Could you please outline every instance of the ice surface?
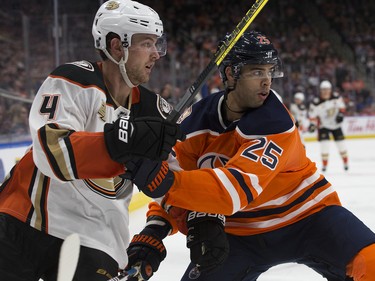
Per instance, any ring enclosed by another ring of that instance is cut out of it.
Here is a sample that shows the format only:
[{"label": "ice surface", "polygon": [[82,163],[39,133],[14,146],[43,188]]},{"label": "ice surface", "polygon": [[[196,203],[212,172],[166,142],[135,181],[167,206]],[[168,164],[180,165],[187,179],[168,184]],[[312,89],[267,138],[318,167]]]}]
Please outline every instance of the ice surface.
[{"label": "ice surface", "polygon": [[[375,231],[375,139],[352,139],[346,141],[349,157],[349,171],[344,171],[342,162],[338,153],[336,146],[331,142],[328,168],[325,174],[326,178],[331,182],[338,193],[344,206],[350,210],[374,231]],[[159,269],[149,281],[178,281],[182,276],[189,261],[189,253],[186,247],[185,237],[181,234],[177,234],[172,236],[167,237],[164,241],[167,251],[167,257],[162,263]],[[258,281],[271,281],[275,280],[284,281],[312,281],[327,280],[306,266],[289,263],[271,268],[258,279]],[[145,221],[145,215],[147,208],[145,207],[131,213],[130,231],[132,235],[138,232],[143,228]],[[306,142],[307,153],[312,160],[316,162],[319,169],[321,168],[320,159],[320,151],[318,142]]]}]

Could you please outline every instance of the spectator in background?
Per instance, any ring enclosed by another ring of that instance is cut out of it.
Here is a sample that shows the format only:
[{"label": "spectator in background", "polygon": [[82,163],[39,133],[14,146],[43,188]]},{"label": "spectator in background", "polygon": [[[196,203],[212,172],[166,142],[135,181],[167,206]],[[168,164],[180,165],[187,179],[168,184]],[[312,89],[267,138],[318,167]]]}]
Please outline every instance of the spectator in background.
[{"label": "spectator in background", "polygon": [[28,108],[24,105],[19,103],[16,103],[11,106],[9,110],[9,114],[11,122],[10,126],[9,131],[10,134],[19,136],[22,135],[26,135],[30,134],[28,116],[29,112]]},{"label": "spectator in background", "polygon": [[1,134],[5,134],[7,130],[8,126],[7,125],[6,115],[6,111],[4,106],[0,105],[0,128]]},{"label": "spectator in background", "polygon": [[315,131],[316,126],[318,129],[318,141],[320,142],[322,163],[322,171],[325,172],[327,168],[330,148],[329,147],[330,136],[332,135],[336,144],[344,164],[344,170],[348,170],[348,158],[347,149],[345,143],[345,138],[342,129],[342,124],[344,117],[344,113],[346,109],[343,99],[338,93],[332,90],[332,84],[327,80],[325,80],[320,83],[320,94],[319,98],[315,98],[309,106],[309,116],[311,123],[309,130],[311,132]]},{"label": "spectator in background", "polygon": [[164,98],[167,102],[171,104],[175,104],[175,101],[173,93],[173,86],[169,83],[165,83],[163,87],[160,92],[160,96]]}]

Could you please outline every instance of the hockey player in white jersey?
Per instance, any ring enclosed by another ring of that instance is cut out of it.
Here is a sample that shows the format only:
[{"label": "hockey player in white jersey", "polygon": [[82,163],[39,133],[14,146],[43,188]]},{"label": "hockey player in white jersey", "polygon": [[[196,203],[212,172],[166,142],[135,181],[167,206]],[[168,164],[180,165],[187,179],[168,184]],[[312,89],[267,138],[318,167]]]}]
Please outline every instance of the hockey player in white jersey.
[{"label": "hockey player in white jersey", "polygon": [[[74,281],[103,281],[115,276],[129,263],[126,252],[129,242],[129,220],[128,207],[133,191],[133,182],[120,176],[126,172],[127,159],[133,155],[142,156],[157,160],[165,160],[177,139],[182,137],[178,126],[164,119],[172,108],[161,97],[141,86],[149,80],[152,69],[158,59],[166,53],[166,46],[163,34],[163,25],[157,13],[149,7],[134,1],[116,0],[103,3],[95,16],[92,28],[95,46],[103,60],[97,62],[79,61],[58,66],[43,82],[34,99],[29,118],[32,138],[32,147],[13,168],[0,187],[0,279],[16,281],[56,280],[60,248],[64,239],[72,233],[78,233],[81,241],[80,255]],[[156,248],[149,253],[157,259],[164,258]]]},{"label": "hockey player in white jersey", "polygon": [[327,80],[325,80],[320,83],[320,94],[319,98],[315,98],[309,107],[309,117],[313,125],[308,129],[312,132],[315,126],[318,130],[318,139],[320,143],[322,163],[322,172],[326,171],[328,163],[330,150],[329,146],[330,136],[332,135],[342,159],[344,167],[344,170],[348,170],[348,154],[345,141],[345,137],[342,128],[342,124],[344,117],[344,113],[346,109],[345,103],[340,95],[332,90],[332,84]]},{"label": "hockey player in white jersey", "polygon": [[294,117],[296,122],[296,127],[297,125],[301,138],[301,140],[304,144],[304,133],[306,132],[309,125],[308,115],[307,108],[305,104],[305,97],[304,93],[300,92],[296,92],[294,96],[293,101],[290,106],[290,111],[293,116]]}]

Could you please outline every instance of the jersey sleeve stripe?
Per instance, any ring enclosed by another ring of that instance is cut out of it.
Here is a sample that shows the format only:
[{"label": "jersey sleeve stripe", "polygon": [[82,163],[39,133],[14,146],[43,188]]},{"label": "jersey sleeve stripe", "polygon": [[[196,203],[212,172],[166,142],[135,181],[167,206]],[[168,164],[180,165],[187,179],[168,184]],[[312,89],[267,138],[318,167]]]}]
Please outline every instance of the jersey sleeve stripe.
[{"label": "jersey sleeve stripe", "polygon": [[325,200],[329,196],[336,192],[330,187],[329,187],[318,195],[318,196],[308,201],[299,208],[295,210],[284,216],[266,220],[251,222],[243,221],[235,221],[235,222],[227,220],[226,223],[226,227],[235,228],[240,228],[265,229],[270,228],[279,225],[287,223],[289,221],[300,219],[305,216],[300,215],[306,213],[308,209],[313,209],[317,205],[321,205],[321,201]]},{"label": "jersey sleeve stripe", "polygon": [[42,127],[39,131],[39,136],[40,142],[47,157],[49,162],[52,169],[55,174],[60,180],[65,181],[71,180],[71,177],[68,171],[64,158],[64,154],[59,144],[58,139],[64,135],[67,135],[68,130],[59,130],[56,125],[50,124],[45,125],[47,126]]},{"label": "jersey sleeve stripe", "polygon": [[67,179],[64,175],[62,171],[60,170],[57,159],[56,159],[54,154],[56,149],[60,150],[54,146],[49,138],[49,134],[46,132],[48,131],[54,127],[57,128],[54,125],[50,124],[39,129],[38,133],[39,139],[40,142],[44,152],[46,155],[52,169],[54,173],[59,179],[63,181],[67,181]]},{"label": "jersey sleeve stripe", "polygon": [[71,170],[74,175],[74,178],[77,179],[79,178],[77,171],[76,163],[74,155],[73,148],[72,144],[69,138],[64,138],[65,146],[66,146],[69,157],[69,162],[71,166]]},{"label": "jersey sleeve stripe", "polygon": [[290,193],[276,199],[268,201],[256,207],[256,209],[260,209],[269,206],[275,205],[279,205],[279,206],[283,204],[298,193],[302,191],[304,189],[312,185],[320,179],[318,178],[323,178],[323,177],[317,170],[313,175],[309,177],[302,181],[302,183]]},{"label": "jersey sleeve stripe", "polygon": [[213,169],[214,172],[228,192],[231,198],[233,208],[232,213],[234,213],[241,209],[241,203],[239,195],[236,189],[227,176],[221,169],[215,168],[217,169]]},{"label": "jersey sleeve stripe", "polygon": [[328,182],[324,177],[322,180],[318,182],[308,189],[300,196],[297,199],[290,203],[281,207],[272,208],[264,209],[266,210],[250,211],[245,211],[239,212],[231,216],[231,217],[236,218],[253,218],[271,216],[280,214],[285,213],[299,205],[308,199],[314,192],[322,187],[327,186]]},{"label": "jersey sleeve stripe", "polygon": [[241,173],[235,169],[229,168],[228,171],[232,174],[239,184],[241,188],[242,188],[245,193],[247,197],[247,202],[251,202],[254,198],[250,190],[248,185],[246,183]]},{"label": "jersey sleeve stripe", "polygon": [[[28,194],[30,198],[32,198],[32,194],[36,179],[37,173],[38,171],[36,167],[35,167],[32,174],[30,182],[28,189]],[[27,220],[30,221],[31,221],[34,212],[34,208],[33,204],[31,204],[30,209],[27,216]]]},{"label": "jersey sleeve stripe", "polygon": [[28,219],[33,227],[41,231],[48,231],[48,226],[47,219],[48,221],[47,210],[46,199],[48,192],[50,182],[50,178],[45,176],[41,173],[37,171],[35,178],[33,182],[32,191],[30,197],[33,203],[32,205],[33,207],[30,211],[28,215]]}]

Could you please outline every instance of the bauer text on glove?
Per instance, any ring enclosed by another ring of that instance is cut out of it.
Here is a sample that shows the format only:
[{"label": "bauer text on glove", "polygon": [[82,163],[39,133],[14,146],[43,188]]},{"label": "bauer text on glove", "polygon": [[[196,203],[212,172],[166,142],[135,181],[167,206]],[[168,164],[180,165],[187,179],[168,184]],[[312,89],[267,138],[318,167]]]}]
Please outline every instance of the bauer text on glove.
[{"label": "bauer text on glove", "polygon": [[109,124],[108,122],[104,127],[104,136],[107,149],[112,159],[117,162],[124,163],[132,156],[141,156],[156,160],[166,160],[170,152],[178,139],[184,139],[184,136],[180,130],[179,125],[157,117],[146,117],[134,118],[131,116],[122,116],[115,121],[116,122]]},{"label": "bauer text on glove", "polygon": [[187,225],[188,229],[187,240],[187,246],[190,250],[190,258],[192,263],[196,264],[201,272],[208,272],[213,271],[225,261],[229,253],[229,243],[225,231],[224,232],[225,217],[222,215],[190,211],[187,216]]}]

